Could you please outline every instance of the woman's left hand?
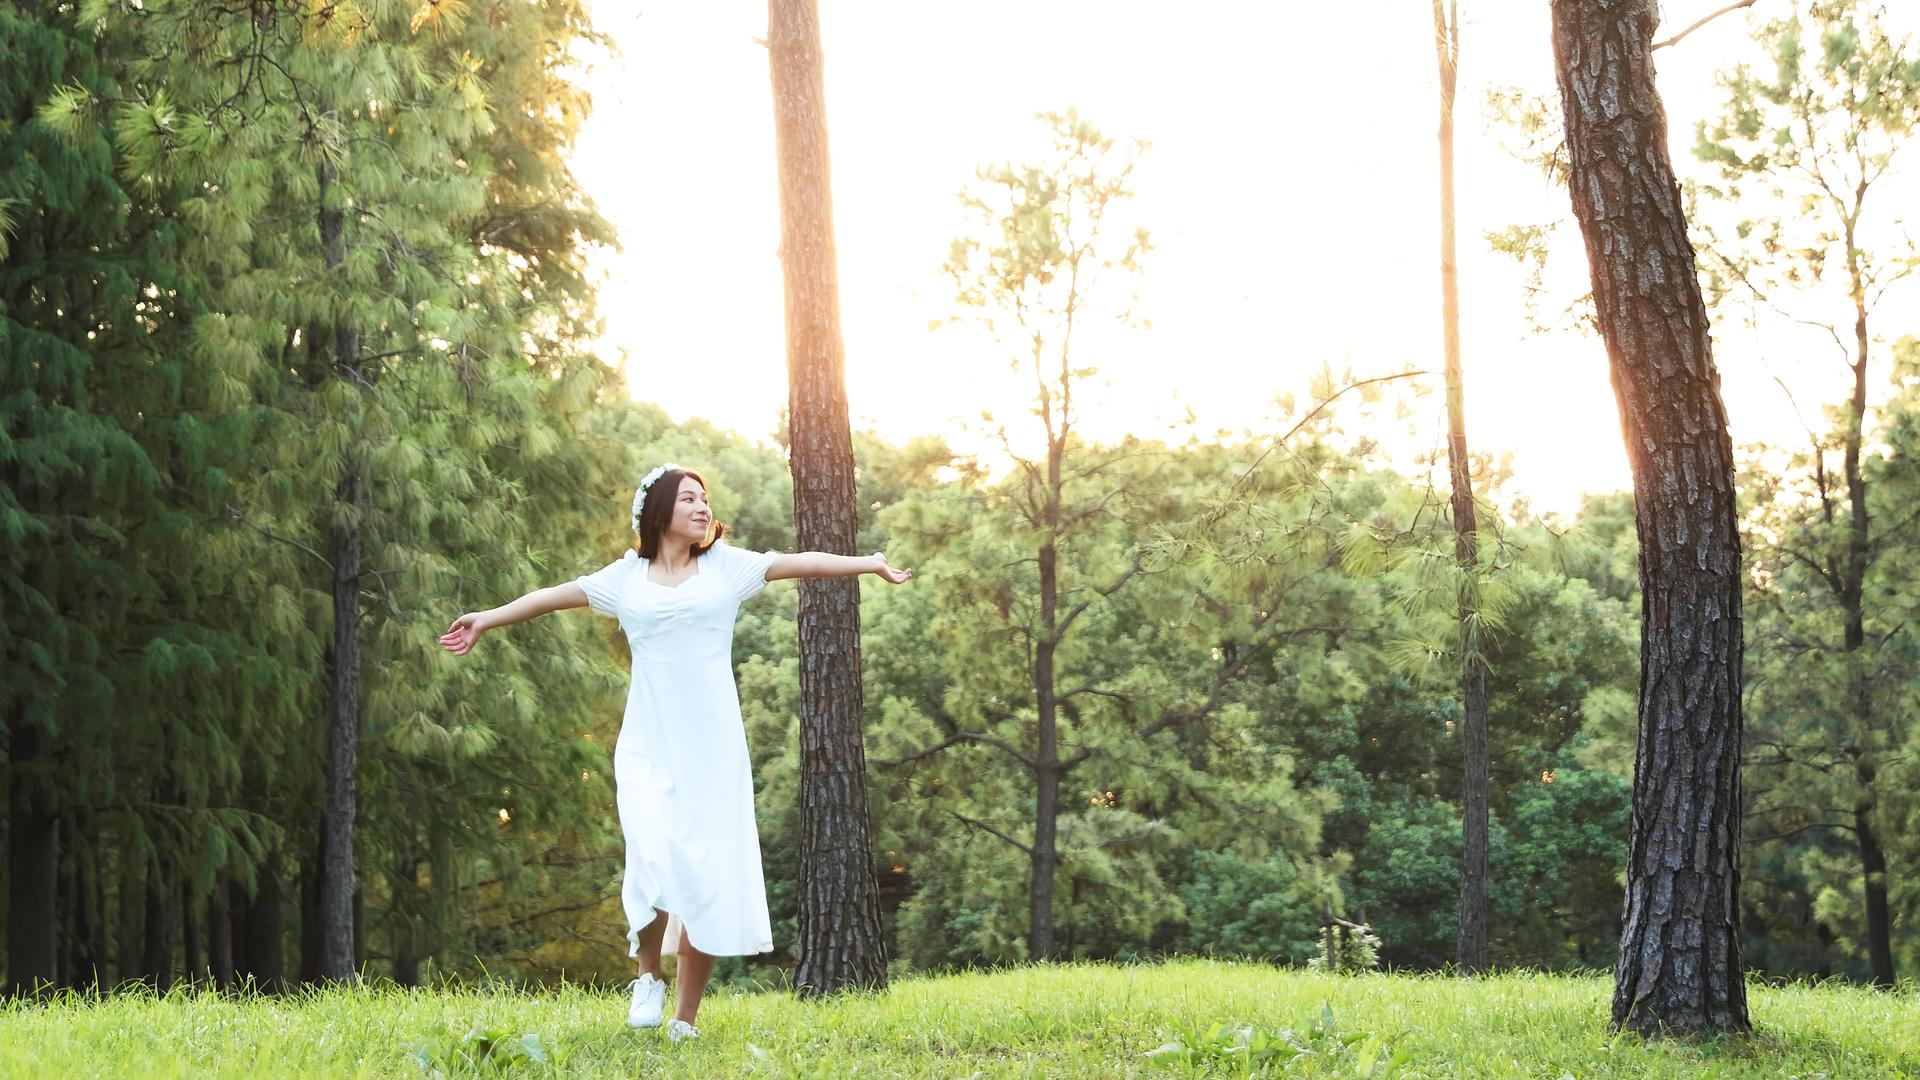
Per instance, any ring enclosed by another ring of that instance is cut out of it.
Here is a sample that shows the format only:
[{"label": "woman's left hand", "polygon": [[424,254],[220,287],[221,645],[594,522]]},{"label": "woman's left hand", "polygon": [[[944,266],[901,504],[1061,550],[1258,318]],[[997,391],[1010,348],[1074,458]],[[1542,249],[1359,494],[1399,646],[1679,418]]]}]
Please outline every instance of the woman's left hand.
[{"label": "woman's left hand", "polygon": [[878,567],[872,572],[892,584],[901,584],[912,578],[912,571],[908,569],[893,568],[888,563],[884,553],[876,553],[872,556],[878,563]]}]

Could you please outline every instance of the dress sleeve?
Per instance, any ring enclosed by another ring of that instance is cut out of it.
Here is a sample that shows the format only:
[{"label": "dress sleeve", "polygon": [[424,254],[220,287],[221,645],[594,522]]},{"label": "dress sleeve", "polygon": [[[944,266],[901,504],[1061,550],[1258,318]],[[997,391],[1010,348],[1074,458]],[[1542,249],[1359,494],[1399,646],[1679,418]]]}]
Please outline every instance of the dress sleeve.
[{"label": "dress sleeve", "polygon": [[581,576],[575,579],[587,596],[590,608],[598,614],[617,617],[619,600],[623,594],[630,574],[635,571],[639,564],[637,552],[628,548],[622,558],[591,574]]},{"label": "dress sleeve", "polygon": [[717,542],[707,554],[721,556],[716,568],[721,571],[738,600],[743,601],[756,594],[768,584],[766,574],[777,554],[773,551],[755,552],[735,548],[723,541]]}]

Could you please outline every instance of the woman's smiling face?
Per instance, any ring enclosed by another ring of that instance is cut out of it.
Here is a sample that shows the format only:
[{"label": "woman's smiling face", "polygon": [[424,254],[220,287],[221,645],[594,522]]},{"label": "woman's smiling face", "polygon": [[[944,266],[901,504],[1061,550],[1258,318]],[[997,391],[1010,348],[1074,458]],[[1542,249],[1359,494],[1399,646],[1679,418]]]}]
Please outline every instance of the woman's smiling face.
[{"label": "woman's smiling face", "polygon": [[690,476],[683,476],[676,496],[672,516],[664,538],[691,545],[705,542],[712,518],[705,489],[699,481]]}]

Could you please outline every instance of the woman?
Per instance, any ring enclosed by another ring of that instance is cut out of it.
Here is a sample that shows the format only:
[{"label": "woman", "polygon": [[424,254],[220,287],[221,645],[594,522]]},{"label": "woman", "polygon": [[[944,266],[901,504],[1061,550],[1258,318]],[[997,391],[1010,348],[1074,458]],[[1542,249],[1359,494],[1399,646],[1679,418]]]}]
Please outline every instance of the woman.
[{"label": "woman", "polygon": [[619,620],[632,652],[632,678],[614,758],[617,800],[627,854],[621,895],[628,923],[629,954],[639,963],[627,1022],[634,1027],[659,1027],[665,998],[661,958],[670,914],[679,928],[677,1005],[667,1032],[675,1042],[698,1034],[693,1022],[716,956],[750,955],[773,949],[754,813],[751,769],[731,662],[731,638],[738,605],[774,579],[875,574],[896,585],[910,579],[911,571],[892,568],[881,553],[865,557],[742,551],[724,543],[725,526],[713,520],[703,479],[693,471],[671,463],[650,471],[635,494],[631,524],[639,542],[623,558],[572,582],[533,591],[504,606],[458,617],[440,641],[449,652],[464,656],[486,631],[563,609],[585,607]]}]

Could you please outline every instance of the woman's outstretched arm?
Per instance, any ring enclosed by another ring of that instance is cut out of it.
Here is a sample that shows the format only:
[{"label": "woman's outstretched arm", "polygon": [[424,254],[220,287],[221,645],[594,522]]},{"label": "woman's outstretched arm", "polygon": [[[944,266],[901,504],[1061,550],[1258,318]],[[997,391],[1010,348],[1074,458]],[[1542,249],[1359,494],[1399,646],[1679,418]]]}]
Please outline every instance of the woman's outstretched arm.
[{"label": "woman's outstretched arm", "polygon": [[866,556],[845,556],[814,551],[777,555],[766,572],[766,580],[771,581],[792,578],[813,578],[846,577],[872,573],[894,584],[902,584],[912,576],[912,570],[894,568],[889,565],[884,554],[878,553]]},{"label": "woman's outstretched arm", "polygon": [[529,592],[507,604],[481,612],[464,614],[454,621],[448,632],[440,637],[441,644],[454,655],[465,655],[487,630],[523,622],[553,611],[588,606],[588,598],[578,582],[568,582]]}]

